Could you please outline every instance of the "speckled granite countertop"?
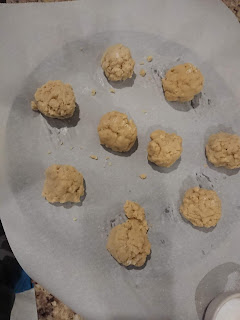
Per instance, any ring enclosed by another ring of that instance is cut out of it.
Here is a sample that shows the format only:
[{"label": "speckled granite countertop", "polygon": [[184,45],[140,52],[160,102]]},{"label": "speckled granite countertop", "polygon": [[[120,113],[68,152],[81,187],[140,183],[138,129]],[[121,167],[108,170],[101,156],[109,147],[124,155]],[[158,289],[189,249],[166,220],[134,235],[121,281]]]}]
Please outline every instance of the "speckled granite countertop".
[{"label": "speckled granite countertop", "polygon": [[238,19],[240,23],[240,0],[222,0],[231,10],[236,16]]},{"label": "speckled granite countertop", "polygon": [[[37,305],[38,315],[39,320],[84,320],[82,317],[76,314],[67,307],[61,302],[49,293],[43,288],[39,284],[35,284],[36,301]],[[236,16],[240,23],[240,0],[222,0]],[[35,2],[46,2],[65,1],[69,0],[5,0],[0,0],[0,2],[14,3]]]},{"label": "speckled granite countertop", "polygon": [[38,284],[35,284],[35,290],[36,300],[38,315],[38,319],[41,320],[84,320],[83,318],[76,314],[67,307],[64,304],[49,293],[43,288]]}]

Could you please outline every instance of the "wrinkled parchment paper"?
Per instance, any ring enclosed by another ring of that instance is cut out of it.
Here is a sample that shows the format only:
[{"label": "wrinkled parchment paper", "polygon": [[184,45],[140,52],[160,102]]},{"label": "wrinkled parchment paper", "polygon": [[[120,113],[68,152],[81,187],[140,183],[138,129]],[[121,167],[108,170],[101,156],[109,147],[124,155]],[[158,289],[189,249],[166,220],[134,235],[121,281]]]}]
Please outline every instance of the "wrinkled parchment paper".
[{"label": "wrinkled parchment paper", "polygon": [[[1,171],[1,218],[13,251],[26,272],[75,311],[88,319],[121,320],[138,319],[201,319],[205,308],[212,298],[221,291],[240,289],[239,221],[240,207],[239,193],[240,183],[238,172],[214,168],[205,161],[204,146],[209,134],[222,130],[239,133],[240,69],[240,33],[239,25],[233,14],[219,1],[197,0],[163,1],[84,1],[66,3],[7,5],[0,5],[0,43]],[[139,202],[146,209],[146,217],[150,227],[149,236],[152,246],[152,254],[145,267],[139,270],[125,268],[119,265],[105,249],[108,232],[114,225],[124,221],[123,205],[127,199]],[[54,163],[74,165],[84,176],[86,183],[86,196],[81,205],[69,206],[51,205],[41,197],[45,168]],[[49,120],[31,110],[30,102],[37,87],[49,80],[61,79],[73,86],[79,108],[71,121]],[[181,199],[186,189],[196,185],[216,190],[222,200],[223,216],[216,228],[208,230],[196,229],[182,219],[178,211]],[[138,128],[138,148],[124,157],[112,153],[100,146],[96,129],[100,116],[111,110],[125,111],[134,120]],[[169,67],[181,62],[192,62],[200,68],[205,78],[204,90],[193,103],[180,104],[166,102],[161,87],[161,78]],[[147,163],[146,150],[150,133],[157,128],[175,132],[183,137],[183,153],[180,161],[170,169],[159,169]],[[106,47],[119,41],[130,47],[136,63],[134,78],[122,84],[109,84],[100,69],[100,58]],[[148,74],[143,78],[139,76],[139,68],[144,68]],[[145,62],[148,55],[154,56],[151,63]],[[92,154],[99,156],[97,161],[88,158]],[[147,174],[146,181],[139,178],[141,173]],[[96,97],[91,95],[91,89],[96,89]],[[111,87],[115,88],[115,94],[109,92]]]}]

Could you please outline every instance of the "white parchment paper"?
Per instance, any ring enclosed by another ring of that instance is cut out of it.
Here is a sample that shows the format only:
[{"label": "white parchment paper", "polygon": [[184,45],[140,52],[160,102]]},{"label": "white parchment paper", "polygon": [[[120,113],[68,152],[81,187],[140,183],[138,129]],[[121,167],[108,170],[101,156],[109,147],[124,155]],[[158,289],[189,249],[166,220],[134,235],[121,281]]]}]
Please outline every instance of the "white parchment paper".
[{"label": "white parchment paper", "polygon": [[[70,3],[7,5],[0,6],[0,41],[1,173],[1,218],[13,251],[27,273],[74,310],[89,319],[179,319],[201,319],[207,305],[216,294],[229,288],[228,284],[231,278],[231,288],[239,289],[239,229],[240,225],[239,172],[215,168],[205,162],[204,145],[210,134],[222,130],[239,134],[240,68],[240,32],[239,25],[233,14],[219,1],[197,0],[163,1],[82,1]],[[126,200],[138,201],[145,209],[148,222],[151,227],[148,234],[152,245],[151,258],[143,269],[127,269],[119,265],[105,249],[107,235],[112,226],[125,220],[122,207]],[[84,176],[86,183],[86,196],[81,205],[69,206],[50,205],[41,196],[45,168],[54,163],[74,165]],[[216,228],[209,230],[199,230],[184,221],[179,214],[180,201],[186,189],[196,185],[216,190],[222,200],[223,216]],[[31,110],[30,103],[37,88],[50,79],[59,79],[73,86],[79,108],[72,121],[49,120]],[[138,148],[124,157],[112,153],[100,146],[96,129],[101,116],[111,110],[125,111],[134,120],[138,128]],[[204,90],[193,103],[180,104],[166,102],[161,87],[161,77],[169,67],[182,62],[192,62],[200,68],[205,78]],[[146,150],[150,133],[158,127],[181,135],[183,139],[183,153],[180,161],[172,169],[160,169],[147,163]],[[117,41],[129,46],[136,62],[135,77],[122,84],[109,84],[100,69],[100,58],[105,48]],[[142,66],[138,65],[149,55],[153,55],[153,61]],[[148,72],[144,78],[139,76],[140,67]],[[98,155],[99,161],[88,159],[91,154]],[[143,173],[147,174],[147,179],[143,181],[138,176]],[[91,89],[98,91],[95,97],[91,96]],[[115,94],[108,92],[112,85],[115,89]]]}]

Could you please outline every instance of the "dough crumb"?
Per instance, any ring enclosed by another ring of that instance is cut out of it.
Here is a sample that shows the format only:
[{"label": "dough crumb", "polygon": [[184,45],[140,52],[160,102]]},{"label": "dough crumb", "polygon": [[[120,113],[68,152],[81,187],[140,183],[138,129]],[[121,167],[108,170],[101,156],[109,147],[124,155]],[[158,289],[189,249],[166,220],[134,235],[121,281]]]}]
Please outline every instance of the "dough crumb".
[{"label": "dough crumb", "polygon": [[65,144],[61,141],[60,145],[61,145]]},{"label": "dough crumb", "polygon": [[75,217],[74,216],[73,221],[77,221],[77,218]]},{"label": "dough crumb", "polygon": [[147,175],[146,174],[142,174],[138,176],[142,179],[146,179],[147,177]]},{"label": "dough crumb", "polygon": [[101,60],[101,65],[104,72],[108,80],[113,81],[120,81],[125,80],[132,77],[134,69],[135,62],[132,58],[130,50],[128,48],[121,44],[115,44],[117,45],[110,46],[105,52]]},{"label": "dough crumb", "polygon": [[215,167],[224,167],[229,169],[233,169],[240,168],[240,136],[235,134],[231,134],[224,132],[219,132],[219,133],[211,135],[208,140],[206,147],[206,154],[208,161],[212,163]]},{"label": "dough crumb", "polygon": [[115,93],[115,91],[112,87],[110,90],[111,93]]},{"label": "dough crumb", "polygon": [[59,80],[54,81],[49,81],[42,86],[43,87],[38,88],[34,96],[35,100],[31,102],[32,109],[35,111],[39,111],[43,114],[48,117],[62,119],[69,118],[73,116],[76,107],[75,96],[72,88],[70,84],[65,84]]},{"label": "dough crumb", "polygon": [[194,97],[196,95],[202,91],[204,80],[203,76],[199,69],[190,63],[184,63],[186,64],[181,64],[174,67],[167,71],[165,76],[162,80],[163,89],[164,91],[166,100],[171,101],[178,101],[182,102],[191,101]]},{"label": "dough crumb", "polygon": [[145,213],[143,208],[138,204],[134,202],[130,201],[126,201],[124,208],[125,213],[128,219],[127,221],[114,227],[110,232],[108,238],[107,245],[107,249],[114,258],[121,264],[125,266],[133,265],[137,267],[141,267],[145,264],[147,257],[151,251],[151,245],[148,239],[147,234],[149,228],[146,220],[145,219]]},{"label": "dough crumb", "polygon": [[139,65],[144,65],[144,62],[140,62]]},{"label": "dough crumb", "polygon": [[154,130],[156,131],[152,132],[150,136],[151,140],[148,145],[148,160],[154,163],[158,166],[165,167],[169,167],[175,163],[180,157],[182,152],[182,138],[174,133],[170,134],[162,130]]},{"label": "dough crumb", "polygon": [[48,150],[48,154],[51,154],[53,152],[49,151]]},{"label": "dough crumb", "polygon": [[60,165],[54,164],[47,168],[45,173],[45,177],[46,177],[42,193],[42,196],[45,197],[48,202],[52,203],[61,202],[59,203],[72,202],[80,202],[80,197],[84,195],[84,180],[82,174],[73,167],[69,165]]},{"label": "dough crumb", "polygon": [[111,158],[107,157],[106,156],[106,160],[109,160]]},{"label": "dough crumb", "polygon": [[142,110],[143,113],[146,114],[147,114],[147,111],[146,110]]},{"label": "dough crumb", "polygon": [[73,150],[74,148],[75,147],[70,147],[70,150]]},{"label": "dough crumb", "polygon": [[129,120],[126,114],[117,111],[113,111],[105,114],[100,120],[98,127],[98,131],[100,142],[101,144],[106,146],[106,147],[118,152],[126,152],[130,150],[134,144],[137,138],[137,129],[135,124],[133,120]]},{"label": "dough crumb", "polygon": [[91,95],[94,96],[96,95],[96,90],[93,89],[91,92]]},{"label": "dough crumb", "polygon": [[96,160],[98,160],[98,157],[95,155],[90,155],[90,158]]},{"label": "dough crumb", "polygon": [[180,208],[180,211],[184,218],[191,222],[194,226],[210,228],[216,225],[221,217],[221,201],[215,191],[201,188],[195,187],[186,191],[183,200],[182,204]]},{"label": "dough crumb", "polygon": [[139,73],[142,77],[145,77],[146,73],[147,72],[143,69],[141,69]]},{"label": "dough crumb", "polygon": [[148,56],[147,59],[148,62],[150,62],[154,59],[153,58],[152,56]]},{"label": "dough crumb", "polygon": [[112,163],[110,162],[107,163],[109,164],[107,165],[112,166]]}]

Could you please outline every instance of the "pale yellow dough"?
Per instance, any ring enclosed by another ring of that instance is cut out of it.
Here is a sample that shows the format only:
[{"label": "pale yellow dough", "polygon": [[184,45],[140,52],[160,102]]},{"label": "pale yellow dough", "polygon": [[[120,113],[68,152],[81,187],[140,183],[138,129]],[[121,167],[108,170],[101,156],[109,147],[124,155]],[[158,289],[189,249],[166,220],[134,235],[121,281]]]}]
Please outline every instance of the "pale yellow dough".
[{"label": "pale yellow dough", "polygon": [[61,203],[70,202],[80,202],[80,197],[84,195],[84,180],[82,174],[73,167],[69,165],[60,165],[54,164],[47,168],[45,175],[46,177],[42,193],[42,196],[46,198],[48,202],[53,203],[57,202]]},{"label": "pale yellow dough", "polygon": [[199,69],[190,63],[186,63],[184,64],[178,65],[168,70],[165,76],[162,80],[163,89],[165,94],[166,99],[169,101],[177,101],[184,102],[192,100],[194,97],[196,95],[202,91],[204,80],[203,76]]},{"label": "pale yellow dough", "polygon": [[109,235],[107,243],[107,249],[114,258],[121,264],[125,266],[133,265],[139,267],[141,267],[146,261],[147,257],[151,251],[151,245],[147,237],[148,225],[145,219],[145,213],[143,208],[138,204],[134,202],[130,201],[126,201],[124,208],[125,213],[128,218],[126,222],[116,226],[112,229]]},{"label": "pale yellow dough", "polygon": [[235,134],[231,134],[224,132],[220,132],[210,136],[206,146],[206,154],[209,161],[217,167],[225,167],[231,169],[240,168],[240,137]]},{"label": "pale yellow dough", "polygon": [[180,158],[182,151],[182,138],[174,133],[170,134],[162,130],[157,130],[153,132],[152,132],[150,136],[151,140],[148,145],[148,160],[154,163],[158,166],[166,167],[170,167],[172,165]]},{"label": "pale yellow dough", "polygon": [[121,44],[115,44],[117,45],[110,46],[105,52],[102,57],[101,62],[102,68],[108,80],[113,81],[118,81],[125,80],[132,77],[134,69],[135,62],[132,58],[129,48],[128,48]]},{"label": "pale yellow dough", "polygon": [[200,227],[207,227],[207,228],[215,226],[221,217],[221,201],[215,191],[196,187],[190,189],[185,193],[182,204],[180,208],[181,214],[195,226]]},{"label": "pale yellow dough", "polygon": [[70,84],[65,84],[59,80],[54,81],[49,81],[42,86],[43,87],[38,88],[34,96],[36,100],[31,102],[32,109],[35,111],[39,111],[43,114],[48,117],[62,119],[68,118],[72,117],[75,110],[76,105],[74,92]]},{"label": "pale yellow dough", "polygon": [[135,124],[133,120],[129,120],[126,114],[117,111],[113,111],[105,114],[101,119],[98,126],[98,132],[100,140],[100,143],[113,150],[119,152],[126,152],[130,150],[134,144],[136,140],[137,136],[137,129]]}]

